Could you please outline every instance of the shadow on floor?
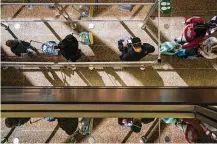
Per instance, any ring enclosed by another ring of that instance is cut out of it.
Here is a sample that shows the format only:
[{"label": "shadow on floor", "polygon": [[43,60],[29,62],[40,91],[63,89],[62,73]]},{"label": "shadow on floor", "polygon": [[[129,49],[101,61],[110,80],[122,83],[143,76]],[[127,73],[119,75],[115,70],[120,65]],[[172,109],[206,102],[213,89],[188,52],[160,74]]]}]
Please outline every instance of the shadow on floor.
[{"label": "shadow on floor", "polygon": [[131,36],[132,37],[136,37],[136,36],[128,27],[123,21],[120,21],[120,23],[127,31]]},{"label": "shadow on floor", "polygon": [[[90,70],[87,68],[79,68],[75,70],[69,69],[65,69],[55,70],[48,68],[41,67],[40,69],[27,69],[22,71],[25,72],[42,72],[46,79],[54,86],[70,86],[66,79],[66,76],[70,77],[76,73],[86,84],[88,86],[105,86],[105,84],[98,72],[97,71],[99,70]],[[58,76],[56,72],[61,73],[62,80],[61,78],[60,80],[59,74]]]},{"label": "shadow on floor", "polygon": [[[144,30],[147,32],[154,42],[156,42],[157,45],[158,43],[157,44],[158,32],[158,26],[152,21],[154,20],[149,19],[147,22],[146,27],[148,27]],[[171,39],[164,35],[164,34],[161,30],[160,32],[160,37],[161,43],[163,43],[167,41],[170,41]]]},{"label": "shadow on floor", "polygon": [[8,140],[11,135],[14,131],[16,127],[12,128],[11,129],[7,135],[8,136],[3,137],[5,138],[1,141],[1,143],[5,143],[9,141]]},{"label": "shadow on floor", "polygon": [[63,13],[64,15],[64,11],[66,11],[66,10],[69,6],[70,5],[66,5],[63,7],[64,8],[60,10],[58,14],[60,15],[56,15],[54,18],[54,19],[58,19]]},{"label": "shadow on floor", "polygon": [[[66,79],[63,78],[63,82],[56,73],[55,70],[46,68],[41,68],[42,70],[41,71],[44,75],[47,80],[54,86],[69,86],[69,84],[66,80]],[[48,74],[51,73],[51,75]]]},{"label": "shadow on floor", "polygon": [[[23,70],[19,70],[14,68],[10,68],[4,69],[1,66],[1,85],[4,86],[32,86],[32,84],[23,74]],[[1,46],[1,53],[3,53],[7,58],[7,55],[3,48]]]},{"label": "shadow on floor", "polygon": [[98,37],[94,36],[95,45],[103,45],[101,46],[90,46],[94,54],[95,54],[96,60],[101,61],[120,61],[119,55],[112,50],[111,51],[110,46],[102,42]]},{"label": "shadow on floor", "polygon": [[58,130],[59,129],[59,125],[57,125],[54,129],[53,131],[45,142],[45,143],[49,143],[54,136]]},{"label": "shadow on floor", "polygon": [[12,17],[12,19],[16,18],[25,7],[25,5],[22,5]]},{"label": "shadow on floor", "polygon": [[103,80],[102,79],[102,78],[97,71],[98,70],[92,69],[94,70],[90,70],[86,68],[79,68],[79,70],[76,70],[77,73],[80,77],[87,85],[88,86],[105,86],[105,84]]},{"label": "shadow on floor", "polygon": [[116,80],[122,85],[120,86],[127,86],[125,83],[116,72],[116,70],[112,68],[104,68],[103,71],[104,71],[109,75],[113,76],[115,79]]},{"label": "shadow on floor", "polygon": [[124,71],[130,74],[134,77],[135,77],[135,79],[141,82],[143,86],[164,86],[164,83],[162,79],[159,75],[156,70],[151,67],[147,67],[144,71],[140,70],[140,68],[124,68]]},{"label": "shadow on floor", "polygon": [[4,86],[32,86],[32,83],[24,76],[22,72],[23,72],[23,70],[19,70],[14,68],[10,68],[4,69],[1,68],[1,85]]},{"label": "shadow on floor", "polygon": [[[62,143],[71,143],[72,139],[74,139],[76,143],[81,143],[83,139],[87,138],[87,136],[83,135],[81,135],[78,131],[75,135],[68,137],[68,139],[64,142]],[[93,130],[92,128],[93,131],[102,123],[103,119],[104,118],[94,118],[93,123]]]},{"label": "shadow on floor", "polygon": [[101,5],[101,7],[99,4],[98,6],[94,6],[94,15],[92,16],[96,17],[100,15],[102,13],[106,11],[111,8],[111,4],[110,6],[105,6]]},{"label": "shadow on floor", "polygon": [[130,19],[134,19],[135,18],[138,13],[139,15],[139,13],[144,7],[144,5],[143,5],[139,6],[139,7],[133,14],[130,18]]},{"label": "shadow on floor", "polygon": [[48,28],[54,35],[59,41],[63,40],[61,38],[51,26],[48,22],[44,22],[44,23]]},{"label": "shadow on floor", "polygon": [[185,81],[188,86],[217,86],[217,73],[216,68],[215,70],[212,64],[213,63],[217,63],[217,60],[208,60],[201,57],[198,57],[200,58],[194,60],[186,59],[182,59],[175,57],[164,56],[163,58],[162,56],[162,61],[166,61],[167,62],[171,65],[174,70],[173,71],[177,72],[180,77]]}]

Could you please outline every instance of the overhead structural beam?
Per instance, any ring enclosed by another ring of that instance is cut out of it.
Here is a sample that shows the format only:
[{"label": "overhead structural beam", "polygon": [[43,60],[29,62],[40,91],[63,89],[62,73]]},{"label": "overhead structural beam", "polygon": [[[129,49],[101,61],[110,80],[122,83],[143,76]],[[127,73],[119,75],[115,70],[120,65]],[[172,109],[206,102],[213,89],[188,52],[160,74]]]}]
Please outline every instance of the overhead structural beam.
[{"label": "overhead structural beam", "polygon": [[112,67],[116,68],[121,67],[140,67],[141,69],[144,68],[149,65],[153,64],[157,64],[159,62],[155,61],[148,61],[130,62],[57,62],[59,63],[51,62],[8,62],[2,61],[1,63],[1,67],[4,68],[13,67],[23,69],[27,68],[40,67],[50,67],[55,69],[55,68],[59,69],[60,68],[67,68],[76,69],[76,67],[88,67],[89,69],[93,69],[99,67]]}]

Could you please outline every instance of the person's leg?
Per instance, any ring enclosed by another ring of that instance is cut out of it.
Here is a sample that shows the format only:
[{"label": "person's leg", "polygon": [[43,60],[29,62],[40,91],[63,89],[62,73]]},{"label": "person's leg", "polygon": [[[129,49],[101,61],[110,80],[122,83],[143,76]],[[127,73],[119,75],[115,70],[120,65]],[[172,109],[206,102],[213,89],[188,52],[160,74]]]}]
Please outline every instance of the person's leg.
[{"label": "person's leg", "polygon": [[38,49],[37,49],[34,47],[30,46],[29,49],[30,49],[37,53],[38,55],[39,53]]},{"label": "person's leg", "polygon": [[196,56],[197,54],[197,48],[189,48],[191,49],[187,49],[186,48],[185,53],[187,57],[190,56]]}]

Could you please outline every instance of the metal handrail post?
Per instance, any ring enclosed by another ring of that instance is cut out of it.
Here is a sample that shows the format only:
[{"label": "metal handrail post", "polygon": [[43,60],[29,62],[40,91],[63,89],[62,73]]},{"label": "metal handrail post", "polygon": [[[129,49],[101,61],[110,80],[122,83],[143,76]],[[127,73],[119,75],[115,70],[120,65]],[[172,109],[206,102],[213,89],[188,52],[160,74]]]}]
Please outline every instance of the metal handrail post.
[{"label": "metal handrail post", "polygon": [[160,35],[161,37],[160,32],[160,1],[162,0],[157,0],[158,2],[158,62],[161,62],[161,57],[160,48],[161,42]]},{"label": "metal handrail post", "polygon": [[[125,4],[134,5],[152,5],[155,3],[57,3],[60,5],[127,5]],[[41,5],[50,4],[52,5],[56,3],[1,3],[1,5],[32,5],[30,4],[35,5]]]},{"label": "metal handrail post", "polygon": [[75,69],[78,67],[86,67],[90,69],[91,70],[95,68],[102,67],[112,67],[116,68],[123,67],[140,67],[141,70],[145,69],[146,66],[150,66],[151,65],[159,63],[156,61],[148,61],[130,62],[94,62],[57,62],[59,63],[51,62],[10,62],[2,61],[1,63],[1,67],[6,69],[6,68],[10,67],[21,68],[26,68],[41,67],[45,67],[58,68],[56,69],[63,68],[68,68]]},{"label": "metal handrail post", "polygon": [[154,4],[149,12],[146,17],[143,23],[143,26],[141,28],[143,31],[145,29],[146,25],[147,22],[152,14],[153,14],[157,7],[159,2],[159,0],[156,0]]}]

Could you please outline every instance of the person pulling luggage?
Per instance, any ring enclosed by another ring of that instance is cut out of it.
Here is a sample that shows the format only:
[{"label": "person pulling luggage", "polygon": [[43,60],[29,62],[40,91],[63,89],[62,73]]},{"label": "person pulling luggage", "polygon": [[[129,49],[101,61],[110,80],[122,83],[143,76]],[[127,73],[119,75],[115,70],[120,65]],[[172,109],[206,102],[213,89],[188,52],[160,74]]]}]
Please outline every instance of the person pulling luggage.
[{"label": "person pulling luggage", "polygon": [[6,46],[10,47],[11,50],[15,55],[20,56],[21,56],[21,54],[27,53],[28,55],[32,55],[33,53],[31,50],[35,51],[37,54],[39,53],[37,49],[31,46],[29,42],[24,41],[17,39],[13,40],[7,40],[6,42]]}]

